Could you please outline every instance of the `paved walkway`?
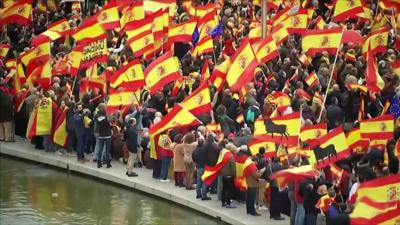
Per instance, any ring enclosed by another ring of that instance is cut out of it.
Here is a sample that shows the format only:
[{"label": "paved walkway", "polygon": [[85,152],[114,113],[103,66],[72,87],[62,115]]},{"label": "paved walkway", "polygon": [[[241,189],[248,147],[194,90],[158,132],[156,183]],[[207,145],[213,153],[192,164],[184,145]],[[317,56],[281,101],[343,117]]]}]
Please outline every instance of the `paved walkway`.
[{"label": "paved walkway", "polygon": [[65,156],[61,156],[55,153],[47,153],[43,151],[35,150],[33,146],[28,142],[20,140],[15,143],[8,143],[0,142],[0,153],[3,154],[38,162],[66,169],[116,183],[134,189],[166,199],[206,214],[215,218],[219,218],[223,221],[230,224],[256,225],[286,225],[290,223],[287,217],[285,221],[274,221],[269,219],[268,211],[264,210],[260,211],[263,216],[255,217],[246,214],[245,204],[239,204],[237,209],[230,209],[222,208],[221,204],[216,195],[211,195],[212,201],[202,201],[195,198],[195,191],[188,191],[181,188],[175,187],[173,182],[163,183],[157,180],[152,179],[152,171],[148,169],[138,169],[134,170],[139,174],[139,177],[125,177],[126,167],[123,163],[114,161],[112,163],[112,168],[106,169],[105,167],[98,169],[96,163],[89,162],[84,164],[78,163],[75,157]]}]

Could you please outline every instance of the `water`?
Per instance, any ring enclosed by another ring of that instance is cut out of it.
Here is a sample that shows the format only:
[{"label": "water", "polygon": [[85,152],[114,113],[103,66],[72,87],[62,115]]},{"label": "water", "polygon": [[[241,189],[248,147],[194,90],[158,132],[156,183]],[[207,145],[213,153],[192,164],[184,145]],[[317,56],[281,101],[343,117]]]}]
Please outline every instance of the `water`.
[{"label": "water", "polygon": [[74,175],[68,175],[64,172],[48,168],[43,165],[24,162],[8,158],[0,158],[0,225],[6,225],[27,224],[31,225],[40,224],[134,224],[142,225],[149,224],[171,225],[190,224],[209,225],[220,224],[218,221],[175,204],[139,193],[135,193],[126,189],[95,180]]}]

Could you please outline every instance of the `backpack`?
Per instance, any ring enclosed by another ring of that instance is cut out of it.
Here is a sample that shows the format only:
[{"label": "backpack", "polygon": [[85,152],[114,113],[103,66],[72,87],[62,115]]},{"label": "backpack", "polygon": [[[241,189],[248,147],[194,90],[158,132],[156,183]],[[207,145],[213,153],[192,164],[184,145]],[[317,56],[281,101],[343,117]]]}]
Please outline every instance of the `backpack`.
[{"label": "backpack", "polygon": [[246,115],[246,122],[248,122],[253,123],[255,119],[255,113],[252,107],[250,107],[247,112]]}]

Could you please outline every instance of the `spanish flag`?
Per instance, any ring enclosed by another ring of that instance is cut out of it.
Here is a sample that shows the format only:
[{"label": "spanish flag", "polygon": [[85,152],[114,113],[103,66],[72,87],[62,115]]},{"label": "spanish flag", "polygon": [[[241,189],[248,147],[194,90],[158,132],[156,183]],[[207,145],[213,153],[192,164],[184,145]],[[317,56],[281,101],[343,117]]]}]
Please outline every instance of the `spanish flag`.
[{"label": "spanish flag", "polygon": [[392,139],[394,134],[394,118],[392,114],[387,114],[378,117],[366,120],[360,121],[360,125],[361,137],[364,138],[372,140],[377,139],[386,139],[384,140]]},{"label": "spanish flag", "polygon": [[300,136],[299,136],[301,141],[305,142],[310,140],[314,140],[318,139],[323,136],[327,134],[327,124],[325,123],[321,123],[323,124],[318,124],[306,127],[302,127],[300,132]]},{"label": "spanish flag", "polygon": [[256,55],[257,58],[260,63],[266,63],[275,58],[279,56],[279,54],[275,41],[273,40],[271,35],[268,35],[267,37],[259,42]]},{"label": "spanish flag", "polygon": [[325,29],[326,24],[327,25],[326,23],[321,16],[317,16],[319,17],[315,20],[315,29],[321,30]]},{"label": "spanish flag", "polygon": [[376,31],[368,35],[368,36],[365,40],[362,46],[362,53],[366,55],[369,51],[374,55],[378,53],[382,53],[386,52],[388,40],[388,36],[389,34],[390,28],[383,28],[381,29]]},{"label": "spanish flag", "polygon": [[50,42],[55,40],[61,37],[60,33],[56,32],[57,31],[46,30],[46,31],[42,33],[37,36],[34,36],[31,40],[31,46],[37,46],[44,42]]},{"label": "spanish flag", "polygon": [[346,87],[350,90],[359,91],[365,93],[369,92],[368,91],[368,87],[364,85],[352,84],[347,84]]},{"label": "spanish flag", "polygon": [[[352,212],[349,216],[351,225],[392,225],[397,223],[400,219],[400,201],[381,202],[369,196],[364,196],[355,206]],[[392,191],[398,192],[398,190],[394,190]]]},{"label": "spanish flag", "polygon": [[[349,154],[349,150],[344,132],[342,127],[337,127],[324,136],[320,138],[317,142],[311,144],[318,145],[321,149],[315,148],[317,146],[310,146],[314,149],[314,153],[311,161],[315,161],[317,165],[313,165],[319,168],[323,168],[328,165],[342,159],[347,157]],[[329,151],[328,153],[320,152],[322,151]]]},{"label": "spanish flag", "polygon": [[211,36],[206,36],[206,37],[202,39],[198,42],[196,47],[194,50],[193,55],[196,56],[205,54],[210,53],[211,53],[214,51],[213,40]]},{"label": "spanish flag", "polygon": [[341,181],[344,173],[345,173],[347,172],[343,169],[334,164],[333,163],[330,167],[330,171],[334,180],[337,181],[336,184],[340,184]]},{"label": "spanish flag", "polygon": [[57,32],[63,36],[69,35],[71,30],[68,22],[66,18],[62,19],[61,19],[49,25],[48,26],[48,31],[52,31]]},{"label": "spanish flag", "polygon": [[[290,114],[284,115],[279,117],[271,118],[272,122],[276,125],[284,125],[286,128],[286,134],[289,136],[294,136],[297,138],[299,137],[301,125],[300,112],[295,112]],[[256,120],[255,126],[254,135],[260,135],[265,134],[267,133],[265,125],[263,120]],[[274,137],[276,134],[280,139],[280,136],[285,134],[282,134],[274,133]],[[283,139],[287,139],[284,136]]]},{"label": "spanish flag", "polygon": [[269,135],[256,135],[258,136],[254,136],[248,144],[251,155],[254,156],[258,154],[259,152],[259,148],[264,147],[265,149],[264,157],[267,158],[277,157],[276,156],[276,146],[275,139],[273,138]]},{"label": "spanish flag", "polygon": [[178,104],[172,108],[172,109],[160,122],[155,124],[151,126],[149,131],[150,133],[150,157],[154,159],[159,159],[158,153],[156,151],[155,140],[155,136],[160,134],[166,130],[179,127],[179,128],[191,126],[197,126],[202,124],[195,116]]},{"label": "spanish flag", "polygon": [[175,42],[191,42],[192,40],[192,35],[195,29],[197,24],[195,20],[191,20],[175,25],[169,27],[168,34],[168,39],[169,45],[170,45]]},{"label": "spanish flag", "polygon": [[21,56],[21,60],[24,65],[28,67],[27,68],[28,73],[32,72],[33,69],[39,65],[41,65],[45,62],[49,60],[50,60],[50,43],[48,42],[44,42],[38,46],[33,48],[22,55]]},{"label": "spanish flag", "polygon": [[208,66],[209,64],[208,60],[205,60],[205,61],[202,68],[201,73],[201,75],[200,80],[203,81],[208,81],[208,80],[210,77],[209,66]]},{"label": "spanish flag", "polygon": [[326,29],[322,30],[310,30],[305,32],[302,41],[302,49],[309,55],[314,55],[319,52],[327,51],[335,56],[337,50],[340,46],[342,37],[342,32],[343,28],[339,27],[339,28]]},{"label": "spanish flag", "polygon": [[36,81],[37,84],[40,84],[41,87],[46,90],[50,87],[52,74],[51,71],[51,63],[48,59],[48,61],[43,64],[45,65],[41,65],[37,67],[33,71],[30,76],[31,76],[32,79]]},{"label": "spanish flag", "polygon": [[272,21],[273,26],[277,26],[279,24],[289,16],[289,11],[290,13],[291,9],[290,7],[287,7],[283,9],[276,14],[273,18],[273,23]]},{"label": "spanish flag", "polygon": [[109,91],[108,99],[106,108],[108,114],[112,114],[117,111],[122,109],[123,107],[131,105],[134,101],[135,96],[133,95],[136,93],[129,91],[120,91],[113,89],[110,88]]},{"label": "spanish flag", "polygon": [[197,23],[199,28],[200,36],[199,38],[200,40],[204,38],[205,37],[209,36],[210,31],[215,27],[216,27],[218,22],[218,18],[217,14],[215,10],[213,10],[205,15],[205,16],[199,19]]},{"label": "spanish flag", "polygon": [[145,53],[153,49],[154,49],[154,37],[152,31],[153,30],[148,30],[128,40],[131,48],[133,52],[136,57],[140,57]]},{"label": "spanish flag", "polygon": [[225,61],[218,65],[216,65],[212,73],[210,78],[210,82],[216,87],[218,93],[219,92],[220,92],[224,86],[226,79],[227,74],[230,67],[232,63],[230,59],[226,59]]},{"label": "spanish flag", "polygon": [[251,44],[258,42],[262,37],[262,31],[261,26],[257,26],[253,28],[249,31],[248,37]]},{"label": "spanish flag", "polygon": [[319,79],[315,72],[316,71],[312,71],[306,79],[305,77],[305,81],[309,87],[313,88],[319,84]]},{"label": "spanish flag", "polygon": [[[6,68],[12,70],[12,69],[16,69],[17,65],[16,60],[14,59],[11,59],[7,60],[5,64]],[[2,51],[0,46],[0,55],[2,54],[1,51]]]},{"label": "spanish flag", "polygon": [[26,98],[29,93],[29,90],[23,90],[19,93],[18,93],[15,99],[14,106],[15,111],[18,112],[20,111]]},{"label": "spanish flag", "polygon": [[338,22],[353,18],[357,18],[357,14],[360,13],[364,13],[363,6],[361,0],[336,0],[334,9],[333,18],[334,21]]},{"label": "spanish flag", "polygon": [[112,2],[107,3],[103,8],[97,15],[97,19],[104,29],[108,29],[108,30],[121,27],[120,26],[120,20],[118,8],[116,4],[116,2]]},{"label": "spanish flag", "polygon": [[145,85],[143,69],[141,64],[139,60],[135,59],[124,66],[113,74],[111,76],[109,79],[110,85],[113,88],[122,87],[126,89],[126,90],[135,91],[139,89]]},{"label": "spanish flag", "polygon": [[206,165],[205,168],[205,170],[202,176],[201,177],[202,181],[208,186],[212,184],[214,180],[218,177],[219,173],[224,166],[229,162],[232,157],[234,157],[232,153],[228,150],[227,149],[223,149],[220,153],[217,161],[215,165],[214,166],[210,166]]},{"label": "spanish flag", "polygon": [[11,47],[11,45],[7,44],[0,44],[0,59],[3,60],[4,60],[8,53],[8,52]]},{"label": "spanish flag", "polygon": [[126,12],[123,13],[121,19],[120,17],[120,22],[121,28],[124,28],[127,23],[134,21],[141,20],[145,18],[144,7],[143,1],[136,1],[136,2],[130,5],[126,11]]},{"label": "spanish flag", "polygon": [[145,12],[155,12],[160,9],[168,9],[169,11],[169,16],[172,17],[174,16],[177,7],[176,0],[144,0],[143,4]]},{"label": "spanish flag", "polygon": [[47,98],[43,98],[39,100],[38,105],[38,106],[31,114],[28,122],[27,133],[26,135],[28,139],[32,139],[35,136],[45,135],[49,135],[51,133],[52,127],[53,110],[55,110],[56,106],[56,105],[49,97]]},{"label": "spanish flag", "polygon": [[128,37],[128,40],[140,35],[143,33],[148,32],[152,32],[152,27],[153,21],[151,17],[148,17],[141,20],[138,20],[132,21],[126,24],[124,28]]},{"label": "spanish flag", "polygon": [[171,52],[169,51],[162,56],[158,58],[149,65],[144,71],[146,84],[151,94],[153,94],[160,89],[170,82],[179,79],[181,75],[179,71],[180,71],[180,63],[177,57],[172,56]]},{"label": "spanish flag", "polygon": [[236,176],[234,182],[235,186],[241,191],[243,191],[247,190],[247,183],[246,178],[250,176],[253,173],[257,171],[257,168],[255,164],[251,159],[251,158],[245,155],[235,155],[235,162]]},{"label": "spanish flag", "polygon": [[208,87],[208,83],[207,82],[203,82],[203,84],[199,87],[192,93],[188,96],[180,103],[183,108],[184,108],[193,114],[197,116],[203,113],[209,113],[211,110],[211,100],[210,91]]},{"label": "spanish flag", "polygon": [[80,41],[84,42],[88,40],[89,39],[93,39],[105,34],[105,32],[103,26],[99,23],[95,17],[93,17],[88,20],[82,24],[76,29],[72,35],[72,36],[76,42],[80,42]]},{"label": "spanish flag", "polygon": [[68,64],[69,72],[71,75],[72,76],[77,76],[83,56],[83,47],[85,46],[76,46],[68,55]]},{"label": "spanish flag", "polygon": [[2,26],[11,23],[16,23],[23,26],[29,25],[32,21],[32,4],[30,4],[25,1],[19,1],[21,2],[16,2],[12,5],[6,8],[0,10],[0,26]]},{"label": "spanish flag", "polygon": [[272,37],[276,44],[277,45],[279,46],[288,38],[289,34],[286,27],[281,24],[280,24],[276,26],[271,30],[271,33]]},{"label": "spanish flag", "polygon": [[212,132],[216,134],[221,134],[221,127],[219,123],[211,123],[206,125],[206,130],[207,128],[208,132]]},{"label": "spanish flag", "polygon": [[211,3],[209,3],[205,5],[201,5],[195,6],[193,2],[192,1],[188,8],[188,12],[189,16],[195,18],[199,18],[204,17],[208,13],[215,10],[214,7],[215,6]]},{"label": "spanish flag", "polygon": [[311,178],[315,177],[316,174],[314,169],[313,169],[311,165],[304,165],[306,166],[294,167],[288,169],[282,170],[272,174],[271,179],[275,179],[277,184],[279,188],[283,188],[286,187],[289,182],[303,180],[306,178]]},{"label": "spanish flag", "polygon": [[374,55],[372,51],[368,51],[367,54],[367,61],[369,62],[365,71],[366,84],[369,89],[370,93],[380,93],[380,91],[384,88],[385,84],[385,82],[384,82],[379,74],[377,67],[376,62]]},{"label": "spanish flag", "polygon": [[253,78],[255,69],[258,65],[258,61],[248,40],[249,39],[243,39],[240,47],[236,53],[231,60],[232,64],[229,69],[226,78],[227,83],[232,91],[239,91],[243,85],[248,83]]},{"label": "spanish flag", "polygon": [[280,91],[274,91],[274,93],[270,94],[270,97],[272,97],[268,100],[272,101],[270,102],[276,104],[277,107],[281,109],[288,107],[291,105],[291,100],[289,96],[285,93]]},{"label": "spanish flag", "polygon": [[293,34],[297,33],[298,34],[302,34],[307,28],[309,21],[309,19],[308,14],[304,13],[300,13],[292,16],[290,16],[281,22],[280,24],[283,24],[284,27],[286,27],[289,34]]},{"label": "spanish flag", "polygon": [[160,9],[159,10],[151,14],[150,17],[152,21],[152,30],[154,37],[154,39],[163,39],[164,33],[164,17],[163,19],[164,10]]},{"label": "spanish flag", "polygon": [[65,107],[61,114],[55,123],[55,126],[53,140],[54,143],[57,144],[62,147],[66,147],[68,143],[68,133],[66,130],[66,116],[68,109],[68,107]]},{"label": "spanish flag", "polygon": [[361,136],[360,128],[358,127],[359,128],[354,128],[346,134],[346,141],[349,147],[354,153],[359,154],[365,153],[365,152],[368,148],[370,143],[368,139],[362,139]]}]

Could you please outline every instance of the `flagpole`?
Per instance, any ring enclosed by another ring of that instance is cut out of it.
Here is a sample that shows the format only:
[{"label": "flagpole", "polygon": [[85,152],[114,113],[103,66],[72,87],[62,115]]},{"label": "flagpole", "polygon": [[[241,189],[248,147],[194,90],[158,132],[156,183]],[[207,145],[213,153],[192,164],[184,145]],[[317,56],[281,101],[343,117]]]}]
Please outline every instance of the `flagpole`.
[{"label": "flagpole", "polygon": [[324,98],[321,106],[321,110],[317,121],[318,124],[320,122],[322,115],[322,114],[326,100],[327,96],[330,86],[332,80],[333,74],[334,73],[337,60],[339,53],[340,48],[341,50],[342,44],[342,39],[344,30],[344,26],[342,29],[340,39],[341,37],[340,44],[337,49],[334,61],[332,68],[332,69],[327,86],[327,88],[325,92]]}]

